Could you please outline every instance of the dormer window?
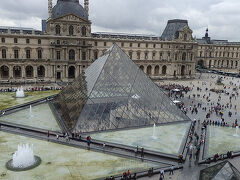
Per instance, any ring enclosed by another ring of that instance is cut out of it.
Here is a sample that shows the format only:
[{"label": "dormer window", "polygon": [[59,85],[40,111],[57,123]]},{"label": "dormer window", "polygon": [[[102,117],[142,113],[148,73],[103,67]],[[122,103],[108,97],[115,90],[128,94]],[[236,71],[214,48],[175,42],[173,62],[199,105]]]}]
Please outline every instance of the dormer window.
[{"label": "dormer window", "polygon": [[56,34],[59,35],[60,35],[61,31],[61,29],[60,25],[56,25]]},{"label": "dormer window", "polygon": [[82,36],[86,36],[86,27],[84,25],[82,28]]},{"label": "dormer window", "polygon": [[187,34],[184,34],[184,41],[187,41]]},{"label": "dormer window", "polygon": [[74,33],[74,29],[72,25],[70,26],[69,27],[69,34],[71,37]]}]

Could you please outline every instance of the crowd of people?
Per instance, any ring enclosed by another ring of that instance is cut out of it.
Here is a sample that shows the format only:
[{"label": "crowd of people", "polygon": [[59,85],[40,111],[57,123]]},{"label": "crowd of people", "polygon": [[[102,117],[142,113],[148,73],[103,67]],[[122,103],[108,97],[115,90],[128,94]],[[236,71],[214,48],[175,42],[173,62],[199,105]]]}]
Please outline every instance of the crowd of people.
[{"label": "crowd of people", "polygon": [[[189,137],[189,141],[187,144],[188,157],[190,164],[193,158],[198,159],[201,146],[204,142],[205,138],[205,130],[207,126],[228,127],[236,128],[239,124],[237,119],[240,118],[238,114],[239,94],[238,90],[240,89],[239,80],[233,78],[223,77],[222,78],[224,82],[222,85],[216,86],[214,80],[217,76],[212,77],[207,76],[206,80],[189,82],[181,82],[180,84],[174,83],[176,84],[169,83],[161,86],[168,94],[173,100],[178,100],[182,102],[179,107],[179,108],[193,120],[194,120],[194,125],[191,130]],[[222,158],[217,152],[212,159],[212,162]],[[229,151],[224,154],[224,158],[231,158],[233,153]],[[201,131],[195,131],[196,123],[200,124],[201,128]],[[180,91],[174,92],[173,89],[179,89]],[[181,160],[180,155],[179,160],[181,163]],[[186,88],[189,91],[185,91]]]},{"label": "crowd of people", "polygon": [[[28,92],[37,91],[42,91],[57,90],[61,90],[65,87],[60,87],[54,86],[50,87],[44,86],[40,86],[42,87],[27,87],[23,88],[23,90]],[[0,92],[16,92],[18,88],[14,87],[16,88],[11,88],[7,87],[9,88],[0,88]]]}]

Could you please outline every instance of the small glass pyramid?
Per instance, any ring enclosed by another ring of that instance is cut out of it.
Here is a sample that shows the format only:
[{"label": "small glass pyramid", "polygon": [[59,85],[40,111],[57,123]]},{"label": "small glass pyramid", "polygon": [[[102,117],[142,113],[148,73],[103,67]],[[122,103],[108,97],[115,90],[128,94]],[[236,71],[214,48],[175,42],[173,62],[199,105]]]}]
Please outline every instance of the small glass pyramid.
[{"label": "small glass pyramid", "polygon": [[227,161],[225,161],[220,163],[205,169],[200,172],[200,180],[240,180],[240,174],[238,170],[229,162]]},{"label": "small glass pyramid", "polygon": [[104,55],[94,62],[90,67],[86,69],[85,73],[81,75],[70,85],[65,88],[52,102],[58,115],[64,123],[68,131],[72,131],[81,133],[120,129],[138,127],[142,127],[155,124],[189,121],[190,120],[155,84],[115,43],[111,48],[106,51]]}]

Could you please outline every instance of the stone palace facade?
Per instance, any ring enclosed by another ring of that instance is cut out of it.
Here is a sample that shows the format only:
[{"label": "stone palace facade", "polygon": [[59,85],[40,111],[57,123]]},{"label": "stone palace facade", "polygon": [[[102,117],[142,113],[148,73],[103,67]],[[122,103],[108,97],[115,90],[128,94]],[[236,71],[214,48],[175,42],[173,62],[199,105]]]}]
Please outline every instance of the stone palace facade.
[{"label": "stone palace facade", "polygon": [[211,40],[207,31],[205,37],[198,39],[192,37],[192,32],[186,20],[169,20],[165,29],[161,36],[153,36],[129,34],[107,33],[91,33],[91,22],[89,19],[89,0],[84,0],[84,7],[79,4],[79,0],[58,0],[56,5],[52,8],[52,0],[48,0],[48,6],[49,18],[42,23],[43,28],[42,31],[26,28],[0,27],[0,84],[36,83],[69,82],[78,76],[93,62],[98,58],[103,55],[105,51],[115,43],[147,74],[154,80],[170,78],[194,78],[196,65],[214,68],[219,68],[228,71],[234,71],[238,72],[239,62],[239,50],[240,44],[226,41],[216,40]]}]

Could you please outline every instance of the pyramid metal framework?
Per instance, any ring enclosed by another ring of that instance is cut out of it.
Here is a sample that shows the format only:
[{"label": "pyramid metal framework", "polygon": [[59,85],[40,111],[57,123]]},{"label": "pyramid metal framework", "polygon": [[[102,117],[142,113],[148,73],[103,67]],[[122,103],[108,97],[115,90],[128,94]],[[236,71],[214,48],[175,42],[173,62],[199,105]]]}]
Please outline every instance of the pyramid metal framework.
[{"label": "pyramid metal framework", "polygon": [[205,169],[200,171],[200,176],[199,180],[240,180],[240,173],[230,162],[226,161],[225,161]]},{"label": "pyramid metal framework", "polygon": [[155,84],[115,43],[111,48],[106,51],[104,55],[97,60],[79,77],[70,85],[65,88],[53,101],[55,108],[69,131],[76,131],[82,133],[136,127],[141,127],[155,124],[185,121],[191,121]]}]

